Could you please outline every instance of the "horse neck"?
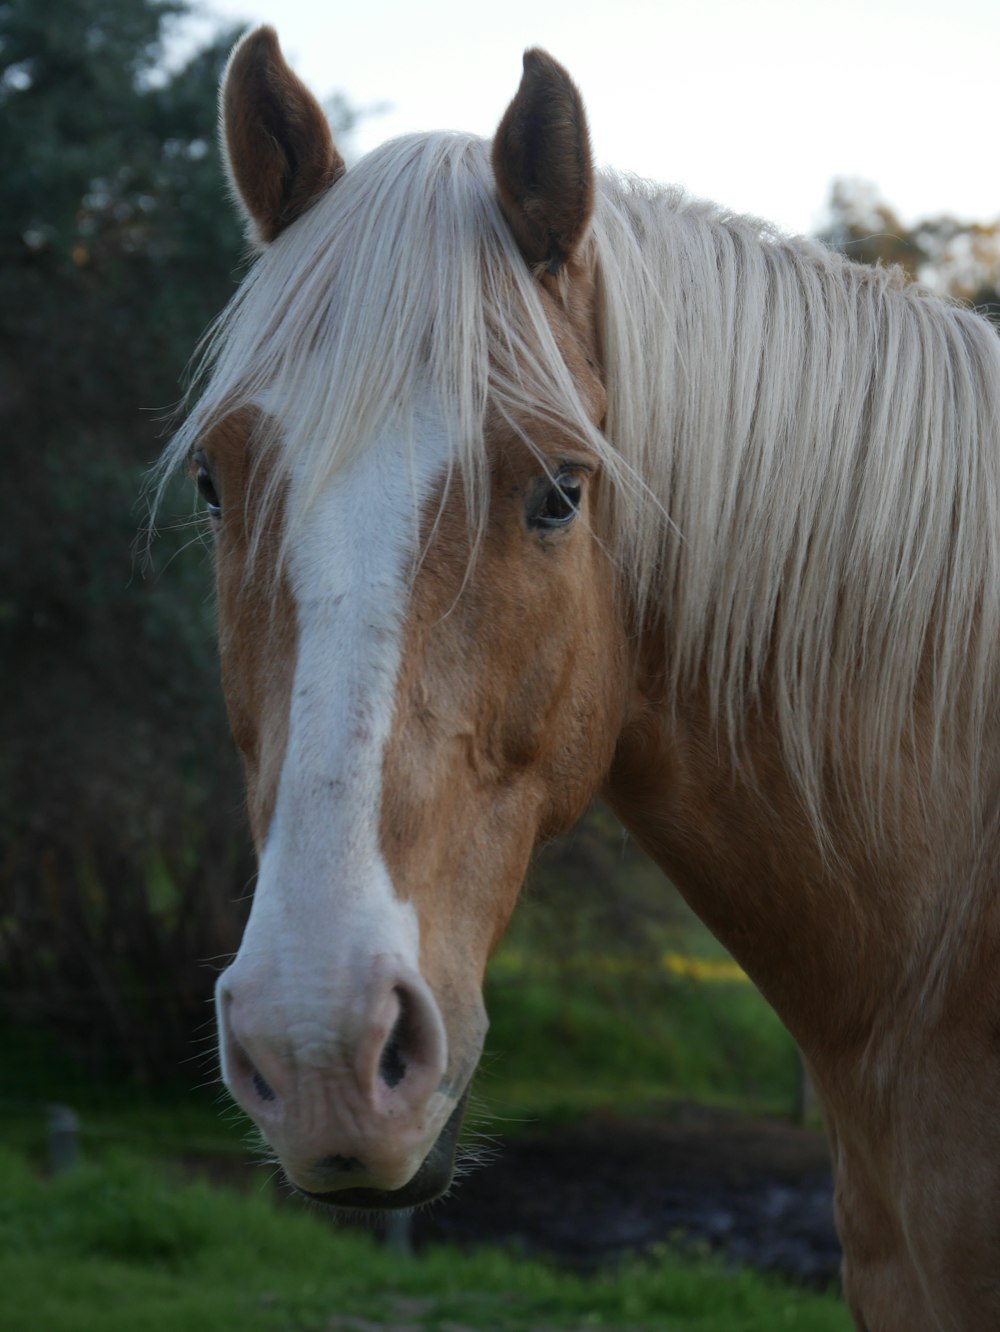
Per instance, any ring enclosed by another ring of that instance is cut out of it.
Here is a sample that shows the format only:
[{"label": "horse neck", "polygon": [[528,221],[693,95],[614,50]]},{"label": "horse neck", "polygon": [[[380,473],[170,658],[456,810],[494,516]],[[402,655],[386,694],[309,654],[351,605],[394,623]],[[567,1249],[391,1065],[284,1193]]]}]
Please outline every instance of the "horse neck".
[{"label": "horse neck", "polygon": [[661,633],[647,641],[634,673],[632,705],[602,794],[624,824],[672,880],[695,911],[747,971],[806,1051],[814,1056],[866,1042],[900,994],[926,984],[927,969],[947,970],[946,949],[960,953],[976,928],[977,900],[986,901],[983,885],[996,871],[982,865],[982,851],[964,850],[970,864],[961,867],[932,841],[932,829],[910,816],[906,834],[875,845],[852,815],[846,794],[831,797],[825,834],[809,814],[783,754],[776,725],[765,699],[744,721],[738,745],[732,744],[711,710],[708,689],[694,685],[669,698],[659,682],[670,678],[660,656]]}]

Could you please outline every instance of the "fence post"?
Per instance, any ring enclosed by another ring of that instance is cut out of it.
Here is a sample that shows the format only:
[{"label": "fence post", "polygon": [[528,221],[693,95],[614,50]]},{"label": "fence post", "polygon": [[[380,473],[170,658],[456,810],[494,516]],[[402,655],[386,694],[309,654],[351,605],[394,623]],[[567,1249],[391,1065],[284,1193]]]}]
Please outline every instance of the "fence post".
[{"label": "fence post", "polygon": [[78,1159],[78,1138],[79,1120],[75,1111],[66,1105],[53,1104],[48,1106],[48,1139],[50,1168],[53,1174],[59,1174],[74,1168]]},{"label": "fence post", "polygon": [[393,1210],[386,1213],[383,1225],[383,1232],[386,1247],[396,1255],[404,1257],[412,1256],[412,1210]]}]

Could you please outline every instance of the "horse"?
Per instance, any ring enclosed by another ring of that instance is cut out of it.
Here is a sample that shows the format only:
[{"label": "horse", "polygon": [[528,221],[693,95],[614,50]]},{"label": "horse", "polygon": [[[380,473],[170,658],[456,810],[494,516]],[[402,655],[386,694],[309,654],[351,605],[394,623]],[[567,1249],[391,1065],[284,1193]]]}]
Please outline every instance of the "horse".
[{"label": "horse", "polygon": [[915,285],[668,188],[594,168],[582,97],[562,66],[540,49],[525,53],[521,82],[491,141],[449,133],[403,136],[347,169],[319,107],[264,26],[236,45],[221,88],[221,130],[229,178],[258,257],[206,341],[201,374],[162,467],[189,466],[213,525],[221,673],[233,735],[242,754],[259,874],[243,942],[216,985],[223,1080],[305,1195],[351,1209],[413,1208],[448,1187],[462,1114],[487,1027],[481,982],[537,846],[569,829],[596,796],[605,800],[769,999],[801,1048],[823,1108],[833,1157],[845,1296],[859,1330],[921,1332],[1000,1327],[1000,338],[978,314]]}]

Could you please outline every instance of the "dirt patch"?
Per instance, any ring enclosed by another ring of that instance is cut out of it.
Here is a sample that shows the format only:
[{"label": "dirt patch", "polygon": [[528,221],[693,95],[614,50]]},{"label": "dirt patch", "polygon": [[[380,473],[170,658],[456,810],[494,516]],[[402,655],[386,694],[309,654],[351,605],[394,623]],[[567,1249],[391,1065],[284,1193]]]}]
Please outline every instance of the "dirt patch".
[{"label": "dirt patch", "polygon": [[417,1246],[442,1241],[460,1244],[503,1243],[588,1270],[657,1243],[687,1243],[709,1248],[742,1265],[777,1272],[809,1285],[827,1286],[836,1279],[841,1255],[833,1223],[833,1190],[827,1146],[822,1134],[778,1122],[757,1120],[703,1107],[673,1107],[663,1118],[635,1120],[600,1114],[573,1126],[524,1135],[500,1144],[492,1160],[459,1181],[448,1198],[414,1216],[412,1238]]}]

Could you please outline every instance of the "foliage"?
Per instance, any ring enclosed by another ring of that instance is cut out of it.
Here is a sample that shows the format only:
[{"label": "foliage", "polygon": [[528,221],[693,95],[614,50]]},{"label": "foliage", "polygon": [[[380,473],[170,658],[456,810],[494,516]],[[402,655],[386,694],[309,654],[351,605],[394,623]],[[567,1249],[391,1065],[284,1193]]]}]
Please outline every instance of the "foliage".
[{"label": "foliage", "polygon": [[177,1184],[134,1157],[119,1156],[99,1166],[87,1166],[47,1183],[34,1178],[21,1160],[5,1152],[0,1159],[0,1322],[9,1327],[44,1327],[47,1332],[130,1332],[139,1325],[149,1332],[183,1332],[194,1325],[206,1332],[229,1332],[235,1325],[248,1332],[337,1332],[389,1326],[457,1332],[489,1327],[494,1332],[554,1332],[592,1328],[668,1332],[772,1332],[779,1327],[809,1332],[847,1332],[849,1317],[839,1300],[790,1288],[745,1271],[731,1272],[709,1261],[681,1263],[668,1249],[588,1279],[492,1250],[463,1254],[440,1248],[409,1261],[376,1246],[371,1237],[334,1229],[317,1216],[276,1209],[259,1198],[241,1198],[197,1184]]},{"label": "foliage", "polygon": [[[142,474],[156,453],[180,375],[200,331],[232,291],[243,241],[224,192],[214,137],[214,89],[233,34],[226,34],[170,75],[161,69],[166,25],[185,9],[180,0],[10,0],[0,6],[0,152],[5,163],[4,208],[0,212],[0,422],[8,474],[0,531],[0,650],[7,706],[0,721],[0,981],[5,1002],[21,1016],[50,1020],[93,1054],[123,1057],[149,1078],[184,1055],[212,978],[200,960],[234,945],[240,923],[234,888],[250,874],[236,793],[240,785],[216,684],[208,559],[177,561],[168,580],[144,581],[134,555]],[[191,533],[168,534],[159,551],[168,563]]]},{"label": "foliage", "polygon": [[949,215],[923,219],[908,229],[872,187],[857,181],[837,181],[833,186],[829,207],[829,220],[820,237],[852,258],[864,263],[899,264],[911,277],[1000,318],[1000,217],[991,223],[966,222]]}]

